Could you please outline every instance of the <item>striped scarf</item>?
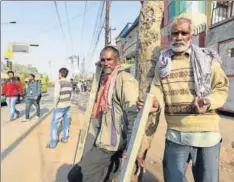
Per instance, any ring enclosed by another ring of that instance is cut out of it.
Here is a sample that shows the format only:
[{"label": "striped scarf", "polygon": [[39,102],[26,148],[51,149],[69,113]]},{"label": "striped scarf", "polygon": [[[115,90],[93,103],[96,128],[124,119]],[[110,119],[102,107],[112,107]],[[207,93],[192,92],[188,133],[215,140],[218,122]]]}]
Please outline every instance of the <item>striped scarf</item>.
[{"label": "striped scarf", "polygon": [[113,71],[110,75],[105,75],[100,84],[100,87],[98,93],[97,98],[93,111],[93,115],[95,118],[99,118],[101,112],[105,113],[109,112],[107,111],[112,108],[112,97],[117,76],[119,71],[122,71],[123,69],[119,64]]},{"label": "striped scarf", "polygon": [[[190,56],[192,63],[194,77],[196,93],[198,97],[204,97],[208,95],[212,92],[211,85],[211,69],[212,61],[214,58],[218,60],[221,64],[221,59],[217,53],[211,49],[203,48],[199,48],[199,47],[195,45],[191,45],[191,48],[187,51],[190,55]],[[161,79],[166,77],[170,74],[171,68],[171,58],[174,54],[174,52],[170,48],[160,54],[159,60],[157,63],[156,67],[159,71]]]}]

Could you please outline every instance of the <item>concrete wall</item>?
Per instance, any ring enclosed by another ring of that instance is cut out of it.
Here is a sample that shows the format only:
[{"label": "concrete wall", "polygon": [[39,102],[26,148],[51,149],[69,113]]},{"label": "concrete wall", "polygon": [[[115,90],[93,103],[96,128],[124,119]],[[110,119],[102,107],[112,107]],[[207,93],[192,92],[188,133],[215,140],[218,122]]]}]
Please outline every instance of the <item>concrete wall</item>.
[{"label": "concrete wall", "polygon": [[212,46],[217,43],[222,41],[227,40],[234,38],[234,17],[232,17],[229,21],[225,21],[220,23],[215,24],[210,27],[210,31],[208,32],[206,36],[206,40],[205,43],[206,47]]},{"label": "concrete wall", "polygon": [[234,112],[234,93],[233,95],[234,87],[234,77],[230,77],[229,80],[229,94],[226,102],[223,107],[223,110]]},{"label": "concrete wall", "polygon": [[231,75],[234,74],[234,58],[229,57],[227,52],[228,52],[229,49],[234,48],[234,18],[229,21],[225,21],[220,24],[220,23],[215,24],[211,27],[210,32],[207,33],[205,42],[207,47],[211,48],[217,51],[220,55],[223,61],[222,67],[227,75]]},{"label": "concrete wall", "polygon": [[219,23],[217,23],[211,26],[210,32],[207,33],[205,42],[206,46],[215,50],[219,53],[222,59],[223,63],[222,62],[222,67],[229,79],[229,93],[227,101],[223,107],[223,110],[230,111],[234,112],[234,93],[233,95],[234,89],[234,76],[233,78],[234,72],[234,57],[230,57],[228,54],[228,50],[231,48],[234,48],[234,17],[231,18]]},{"label": "concrete wall", "polygon": [[218,47],[219,53],[221,57],[223,62],[222,63],[222,67],[227,76],[228,76],[229,80],[229,93],[228,98],[223,108],[226,110],[232,110],[234,113],[234,93],[233,95],[234,89],[234,57],[230,57],[228,54],[228,50],[231,48],[234,48],[234,38],[230,41],[223,42],[218,44]]},{"label": "concrete wall", "polygon": [[220,56],[221,56],[222,60],[223,61],[222,66],[224,70],[227,75],[234,75],[234,57],[230,57],[228,54],[228,50],[231,50],[229,49],[234,48],[234,37],[233,40],[225,42],[223,42],[219,44],[218,43],[218,48]]}]

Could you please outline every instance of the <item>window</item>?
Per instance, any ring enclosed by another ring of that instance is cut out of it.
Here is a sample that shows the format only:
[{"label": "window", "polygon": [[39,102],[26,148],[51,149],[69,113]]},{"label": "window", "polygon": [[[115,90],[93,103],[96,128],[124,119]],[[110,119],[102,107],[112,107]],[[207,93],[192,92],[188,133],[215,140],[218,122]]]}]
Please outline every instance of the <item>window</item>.
[{"label": "window", "polygon": [[231,48],[227,50],[228,57],[234,57],[234,48]]},{"label": "window", "polygon": [[234,16],[233,14],[234,8],[233,10],[234,4],[234,2],[230,1],[220,1],[222,2],[217,2],[213,3],[212,18],[212,24],[218,23],[224,20],[233,16]]}]

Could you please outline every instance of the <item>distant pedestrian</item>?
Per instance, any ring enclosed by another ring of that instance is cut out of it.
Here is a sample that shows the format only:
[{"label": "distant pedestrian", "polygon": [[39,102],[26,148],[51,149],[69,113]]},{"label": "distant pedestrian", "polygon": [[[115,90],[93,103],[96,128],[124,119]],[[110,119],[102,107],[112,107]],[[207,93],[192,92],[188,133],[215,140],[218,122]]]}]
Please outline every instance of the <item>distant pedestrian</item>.
[{"label": "distant pedestrian", "polygon": [[36,108],[36,119],[39,120],[40,116],[40,104],[41,90],[41,86],[40,82],[35,80],[35,76],[34,74],[30,74],[28,79],[29,79],[28,83],[27,83],[25,99],[25,120],[22,121],[25,122],[30,121],[30,111],[33,104]]},{"label": "distant pedestrian", "polygon": [[[19,93],[17,97],[17,102],[15,103],[20,103],[22,98],[23,101],[23,96],[21,97]],[[21,83],[22,84],[20,79],[20,77],[16,76],[18,77],[15,77],[17,81]],[[23,89],[23,85],[22,85],[22,89]]]},{"label": "distant pedestrian", "polygon": [[61,68],[59,71],[59,79],[55,84],[54,106],[55,108],[53,117],[51,123],[51,137],[50,142],[47,146],[47,148],[54,148],[57,146],[58,140],[58,124],[57,124],[59,119],[63,118],[63,135],[61,139],[61,142],[65,143],[68,141],[69,135],[69,122],[70,124],[68,113],[70,108],[71,102],[72,89],[72,85],[70,81],[66,79],[69,72],[66,68]]},{"label": "distant pedestrian", "polygon": [[71,77],[70,82],[72,85],[72,90],[74,94],[77,88],[77,83],[75,82],[74,81]]},{"label": "distant pedestrian", "polygon": [[81,81],[81,92],[84,92],[84,83],[85,82]]},{"label": "distant pedestrian", "polygon": [[7,74],[9,78],[3,85],[2,88],[2,95],[6,96],[6,101],[8,106],[10,110],[10,121],[13,121],[15,119],[15,115],[16,115],[16,119],[19,118],[20,114],[20,112],[16,109],[16,105],[19,96],[22,97],[23,95],[23,91],[21,83],[14,77],[14,72],[12,71],[8,71]]},{"label": "distant pedestrian", "polygon": [[78,81],[77,86],[79,92],[81,92],[81,83],[82,82]]}]

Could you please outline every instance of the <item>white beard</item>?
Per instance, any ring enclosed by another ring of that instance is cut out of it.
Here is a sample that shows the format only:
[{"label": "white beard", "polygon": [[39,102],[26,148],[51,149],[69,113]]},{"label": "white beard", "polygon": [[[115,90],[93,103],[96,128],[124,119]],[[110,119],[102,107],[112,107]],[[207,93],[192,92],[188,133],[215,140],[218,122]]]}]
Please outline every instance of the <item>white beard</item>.
[{"label": "white beard", "polygon": [[170,47],[175,53],[179,53],[184,52],[188,50],[191,44],[191,41],[188,42],[184,45],[176,46],[172,45],[174,44],[174,42],[170,43]]}]

